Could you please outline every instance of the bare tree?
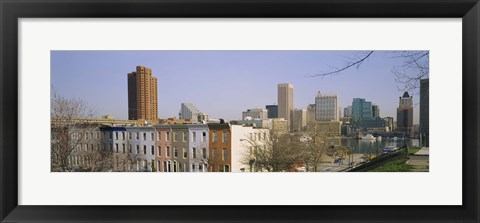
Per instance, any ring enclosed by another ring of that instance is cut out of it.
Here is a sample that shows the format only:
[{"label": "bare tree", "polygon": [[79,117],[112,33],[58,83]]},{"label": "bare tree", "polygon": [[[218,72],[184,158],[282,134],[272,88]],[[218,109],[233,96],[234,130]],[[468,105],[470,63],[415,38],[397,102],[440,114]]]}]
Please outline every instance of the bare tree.
[{"label": "bare tree", "polygon": [[84,148],[89,139],[90,133],[99,126],[95,124],[90,124],[86,121],[95,115],[95,110],[79,99],[68,99],[53,92],[51,100],[51,171],[75,171],[75,167],[82,163],[85,163],[85,157],[78,158],[78,157],[73,158],[72,155],[76,152],[83,152],[85,155],[88,151],[88,147]]},{"label": "bare tree", "polygon": [[321,132],[317,129],[315,124],[310,124],[312,125],[308,127],[306,132],[302,134],[299,140],[302,147],[300,151],[300,157],[305,166],[307,172],[311,171],[316,172],[320,171],[320,166],[323,157],[327,150],[328,146],[328,139],[332,137],[328,133],[324,132]]},{"label": "bare tree", "polygon": [[298,163],[298,156],[297,147],[298,143],[295,142],[290,134],[286,133],[278,133],[273,130],[270,131],[265,129],[246,137],[245,147],[248,148],[242,156],[242,164],[250,166],[251,171],[260,171],[277,172],[290,171],[292,165]]},{"label": "bare tree", "polygon": [[324,77],[339,74],[346,70],[354,68],[359,69],[361,65],[375,54],[386,53],[388,58],[403,58],[403,63],[396,66],[392,67],[392,72],[395,76],[395,80],[399,85],[397,86],[400,91],[408,91],[412,93],[417,93],[419,86],[419,80],[422,79],[428,78],[429,74],[429,51],[394,51],[390,52],[376,51],[362,51],[349,58],[344,64],[338,67],[332,67],[330,71],[310,75],[310,77]]}]

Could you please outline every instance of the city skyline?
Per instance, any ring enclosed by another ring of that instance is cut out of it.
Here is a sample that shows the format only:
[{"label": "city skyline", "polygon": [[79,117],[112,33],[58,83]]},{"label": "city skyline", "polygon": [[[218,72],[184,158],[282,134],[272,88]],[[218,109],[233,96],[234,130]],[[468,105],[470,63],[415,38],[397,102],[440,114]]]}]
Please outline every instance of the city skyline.
[{"label": "city skyline", "polygon": [[[52,62],[51,83],[55,91],[67,97],[78,98],[99,109],[98,116],[108,114],[120,119],[128,119],[127,84],[126,75],[139,66],[144,66],[152,69],[152,75],[158,78],[158,112],[159,118],[177,117],[181,103],[192,103],[201,111],[213,118],[223,118],[229,120],[241,119],[243,111],[254,108],[265,108],[266,105],[277,104],[277,83],[292,83],[294,90],[295,109],[306,109],[309,104],[315,103],[315,96],[318,91],[325,93],[333,93],[339,96],[339,107],[344,108],[352,104],[353,98],[364,98],[380,107],[380,117],[396,117],[396,110],[398,106],[398,98],[404,93],[398,90],[391,69],[395,66],[399,66],[403,61],[397,58],[388,57],[385,52],[366,62],[359,68],[322,78],[310,76],[345,64],[346,58],[354,56],[359,51],[51,51]],[[414,124],[418,124],[419,95],[413,94],[414,110]]]}]

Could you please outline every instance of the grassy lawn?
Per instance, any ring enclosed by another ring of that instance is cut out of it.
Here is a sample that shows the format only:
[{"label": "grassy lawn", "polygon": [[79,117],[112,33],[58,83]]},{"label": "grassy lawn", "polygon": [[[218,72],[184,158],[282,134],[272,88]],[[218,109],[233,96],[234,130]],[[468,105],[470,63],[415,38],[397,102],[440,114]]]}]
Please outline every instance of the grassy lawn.
[{"label": "grassy lawn", "polygon": [[373,169],[366,171],[369,172],[408,172],[411,170],[411,166],[405,163],[408,160],[406,159],[407,158],[401,157],[390,161],[388,161],[381,165]]},{"label": "grassy lawn", "polygon": [[409,154],[413,154],[417,152],[422,148],[420,147],[412,147],[407,150],[409,150]]}]

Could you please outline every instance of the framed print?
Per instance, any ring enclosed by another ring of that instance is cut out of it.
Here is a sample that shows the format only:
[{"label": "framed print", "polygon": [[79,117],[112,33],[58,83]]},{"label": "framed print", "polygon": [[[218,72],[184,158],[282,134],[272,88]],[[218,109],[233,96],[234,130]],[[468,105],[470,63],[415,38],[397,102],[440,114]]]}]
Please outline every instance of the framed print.
[{"label": "framed print", "polygon": [[478,222],[479,198],[478,108],[479,6],[477,1],[315,1],[161,1],[1,1],[1,109],[0,115],[1,175],[0,218],[2,222],[101,221],[150,222],[213,221],[247,221],[266,222],[283,221],[356,222],[375,221],[420,222],[425,221]]}]

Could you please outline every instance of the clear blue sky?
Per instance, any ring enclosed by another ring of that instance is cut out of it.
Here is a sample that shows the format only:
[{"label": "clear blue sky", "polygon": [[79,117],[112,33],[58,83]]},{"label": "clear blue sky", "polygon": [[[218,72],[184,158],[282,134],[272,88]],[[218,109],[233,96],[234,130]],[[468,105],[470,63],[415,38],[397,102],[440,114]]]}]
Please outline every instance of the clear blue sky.
[{"label": "clear blue sky", "polygon": [[[329,77],[308,77],[308,76],[343,66],[352,57],[359,56],[361,51],[51,51],[51,83],[56,92],[66,97],[82,99],[91,106],[98,108],[99,112],[98,116],[108,114],[120,119],[128,119],[127,73],[134,71],[136,66],[140,65],[152,68],[153,75],[158,78],[158,108],[160,118],[177,117],[181,102],[191,102],[201,111],[213,118],[223,118],[230,120],[241,118],[241,112],[249,108],[263,108],[268,104],[277,104],[277,83],[291,83],[294,87],[294,108],[305,108],[309,104],[313,104],[317,91],[338,94],[341,108],[351,105],[352,99],[356,97],[364,98],[379,105],[381,117],[390,116],[396,118],[399,97],[404,93],[399,91],[391,68],[403,64],[403,59],[394,57],[387,52],[376,52],[358,68],[353,68]],[[419,95],[414,95],[414,123],[418,124]]]}]

